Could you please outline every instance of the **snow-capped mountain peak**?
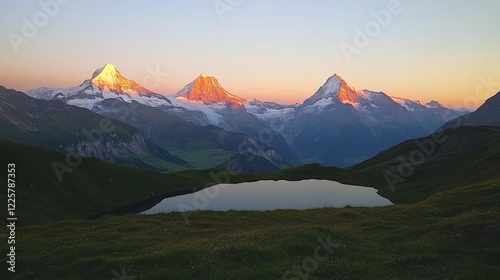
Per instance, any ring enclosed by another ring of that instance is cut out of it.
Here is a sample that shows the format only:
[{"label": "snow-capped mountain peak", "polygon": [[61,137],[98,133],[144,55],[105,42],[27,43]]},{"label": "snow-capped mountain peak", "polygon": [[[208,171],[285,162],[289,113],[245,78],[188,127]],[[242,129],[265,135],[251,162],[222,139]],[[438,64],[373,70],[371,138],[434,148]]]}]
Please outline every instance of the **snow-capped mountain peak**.
[{"label": "snow-capped mountain peak", "polygon": [[133,81],[122,76],[115,66],[111,64],[107,64],[100,68],[94,71],[91,78],[86,80],[78,86],[67,88],[50,88],[44,87],[31,90],[27,92],[28,95],[35,98],[48,100],[57,99],[63,99],[68,104],[89,109],[91,109],[105,99],[119,99],[126,102],[136,101],[142,104],[154,107],[165,105],[170,106],[171,104],[170,100],[160,94],[154,93]]},{"label": "snow-capped mountain peak", "polygon": [[327,81],[325,83],[318,91],[315,95],[319,93],[323,96],[327,95],[331,96],[334,95],[338,95],[342,87],[349,87],[349,86],[342,77],[336,74],[332,75],[334,76],[329,77]]},{"label": "snow-capped mountain peak", "polygon": [[356,90],[354,87],[349,86],[345,80],[338,74],[334,74],[334,75],[328,78],[324,85],[320,87],[316,93],[305,101],[303,105],[308,106],[316,104],[322,107],[333,103],[337,101],[343,104],[349,104],[355,106],[359,106],[360,99],[366,98],[365,92]]},{"label": "snow-capped mountain peak", "polygon": [[93,74],[91,80],[91,84],[101,90],[105,90],[117,93],[128,94],[143,94],[152,93],[147,89],[142,87],[135,82],[124,77],[123,77],[113,64],[106,64],[105,66],[96,70]]},{"label": "snow-capped mountain peak", "polygon": [[199,76],[192,82],[183,87],[175,96],[178,99],[184,99],[188,101],[196,102],[200,102],[208,104],[215,103],[222,104],[226,104],[233,103],[242,105],[247,100],[237,96],[230,93],[223,88],[219,83],[215,76],[209,75],[204,73]]},{"label": "snow-capped mountain peak", "polygon": [[92,79],[96,78],[100,75],[107,76],[114,76],[119,72],[113,64],[108,64],[110,63],[106,64],[102,67],[95,70],[92,76]]}]

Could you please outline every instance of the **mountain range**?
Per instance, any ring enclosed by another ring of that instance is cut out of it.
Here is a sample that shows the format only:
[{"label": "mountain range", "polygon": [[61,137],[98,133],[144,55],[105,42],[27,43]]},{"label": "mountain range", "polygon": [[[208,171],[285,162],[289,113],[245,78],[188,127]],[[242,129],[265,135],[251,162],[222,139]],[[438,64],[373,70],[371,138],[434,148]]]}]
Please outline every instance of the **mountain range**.
[{"label": "mountain range", "polygon": [[[358,90],[348,85],[342,77],[334,75],[312,96],[295,108],[288,123],[286,133],[294,136],[291,140],[292,148],[298,152],[305,162],[318,162],[329,165],[344,167],[354,164],[370,157],[381,151],[405,140],[424,136],[428,134],[451,118],[463,114],[437,104],[423,105],[416,101],[391,97],[382,92],[377,92],[366,90]],[[357,147],[354,150],[348,147]]]},{"label": "mountain range", "polygon": [[[202,74],[173,95],[165,96],[151,91],[126,78],[110,63],[94,72],[91,77],[78,86],[69,88],[41,88],[30,90],[26,94],[37,99],[53,100],[58,99],[68,104],[84,108],[113,119],[118,119],[137,128],[155,144],[186,160],[190,164],[201,168],[219,166],[233,157],[241,159],[237,154],[250,154],[259,156],[278,168],[312,162],[341,167],[349,166],[368,158],[387,148],[406,140],[427,135],[453,118],[459,117],[465,113],[446,108],[435,101],[423,104],[417,101],[389,96],[385,93],[366,90],[358,90],[348,85],[344,79],[336,74],[331,77],[309,98],[297,105],[285,105],[242,98],[225,90],[214,76]],[[199,155],[208,155],[216,153],[215,161],[200,161]]]},{"label": "mountain range", "polygon": [[41,146],[71,155],[99,158],[109,162],[129,165],[157,170],[166,170],[170,171],[186,169],[191,167],[187,162],[171,154],[166,150],[154,144],[143,134],[134,127],[119,121],[106,118],[98,114],[82,108],[68,105],[58,100],[37,100],[17,91],[0,87],[0,128],[2,132],[0,139]]}]

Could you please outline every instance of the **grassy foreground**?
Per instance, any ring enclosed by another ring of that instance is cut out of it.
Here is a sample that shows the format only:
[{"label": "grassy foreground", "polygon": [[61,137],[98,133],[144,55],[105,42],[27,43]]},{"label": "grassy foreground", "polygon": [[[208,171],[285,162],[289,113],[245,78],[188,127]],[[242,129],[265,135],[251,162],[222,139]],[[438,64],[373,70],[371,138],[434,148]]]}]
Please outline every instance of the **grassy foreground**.
[{"label": "grassy foreground", "polygon": [[[301,211],[286,210],[266,212],[196,212],[188,216],[189,222],[179,213],[144,216],[139,215],[107,217],[94,221],[64,221],[41,225],[18,228],[18,256],[15,275],[9,273],[9,279],[260,279],[498,279],[500,272],[500,182],[495,180],[474,185],[465,186],[437,194],[419,203],[379,208],[318,209]],[[330,245],[321,247],[318,238]],[[1,242],[2,253],[6,250],[6,242]],[[1,259],[4,264],[7,260],[4,254]],[[7,273],[4,268],[0,275]]]}]

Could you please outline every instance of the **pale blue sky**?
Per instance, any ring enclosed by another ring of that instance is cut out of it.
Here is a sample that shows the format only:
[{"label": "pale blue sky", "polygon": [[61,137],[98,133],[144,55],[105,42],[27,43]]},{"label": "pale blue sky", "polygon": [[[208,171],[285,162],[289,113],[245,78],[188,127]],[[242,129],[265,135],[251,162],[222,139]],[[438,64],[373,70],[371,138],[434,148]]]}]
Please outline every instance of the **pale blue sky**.
[{"label": "pale blue sky", "polygon": [[[371,13],[386,9],[391,0],[352,1],[258,0],[243,0],[220,18],[212,0],[134,1],[72,1],[59,6],[59,11],[24,44],[20,44],[16,54],[8,36],[9,32],[22,36],[23,16],[33,22],[33,16],[43,11],[38,1],[1,1],[0,6],[0,51],[2,55],[0,67],[0,84],[22,90],[43,86],[73,86],[90,77],[93,71],[106,63],[112,63],[127,77],[142,83],[148,74],[147,67],[170,73],[151,89],[166,94],[174,93],[203,72],[215,75],[227,90],[242,97],[290,103],[301,102],[316,91],[328,77],[336,73],[344,77],[352,86],[385,92],[389,94],[426,101],[437,99],[448,105],[460,105],[480,83],[477,77],[495,75],[500,82],[500,16],[500,0],[460,1],[442,0],[400,1],[403,11],[392,18],[371,41],[348,61],[338,46],[343,42],[354,45],[355,27],[361,28],[374,19]],[[220,0],[220,3],[238,3],[238,1]]]}]

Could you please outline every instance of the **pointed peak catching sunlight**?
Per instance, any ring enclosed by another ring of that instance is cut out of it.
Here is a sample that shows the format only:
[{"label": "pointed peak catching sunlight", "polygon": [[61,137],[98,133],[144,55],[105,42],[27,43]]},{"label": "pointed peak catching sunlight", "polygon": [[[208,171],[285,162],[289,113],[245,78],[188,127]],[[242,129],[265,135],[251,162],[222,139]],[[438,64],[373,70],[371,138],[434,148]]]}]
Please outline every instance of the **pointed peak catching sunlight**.
[{"label": "pointed peak catching sunlight", "polygon": [[116,72],[118,71],[116,67],[112,64],[108,63],[106,64],[105,64],[103,68],[102,68],[104,72]]},{"label": "pointed peak catching sunlight", "polygon": [[107,63],[102,67],[95,70],[92,76],[92,78],[96,78],[96,77],[101,75],[105,75],[109,76],[110,75],[114,75],[119,74],[119,72],[115,66],[113,64]]},{"label": "pointed peak catching sunlight", "polygon": [[226,103],[224,104],[234,103],[243,104],[247,100],[237,96],[230,93],[223,88],[219,83],[215,76],[210,75],[203,73],[197,78],[181,89],[175,96],[180,97],[188,99],[186,100],[207,103]]},{"label": "pointed peak catching sunlight", "polygon": [[335,74],[329,77],[323,86],[325,89],[328,88],[328,91],[333,91],[338,88],[342,86],[347,86],[347,84],[345,80],[339,75],[335,73]]},{"label": "pointed peak catching sunlight", "polygon": [[361,99],[365,98],[365,94],[361,91],[359,91],[355,88],[350,86],[340,75],[336,74],[329,77],[322,87],[320,87],[316,93],[305,101],[304,104],[308,105],[313,104],[317,102],[322,100],[333,99],[338,99],[341,103],[345,104],[349,104],[354,106],[358,106]]},{"label": "pointed peak catching sunlight", "polygon": [[339,75],[335,73],[333,76],[329,77],[323,86],[324,91],[332,95],[337,95],[341,93],[342,89],[349,89],[353,91],[357,90],[353,87],[349,86],[345,80]]},{"label": "pointed peak catching sunlight", "polygon": [[215,78],[215,76],[209,74],[203,73],[198,77],[205,78]]},{"label": "pointed peak catching sunlight", "polygon": [[340,74],[335,73],[332,77],[332,78],[336,78],[341,80],[345,80],[341,77],[343,76],[338,75]]},{"label": "pointed peak catching sunlight", "polygon": [[123,93],[133,93],[137,94],[150,93],[150,91],[142,87],[135,82],[124,77],[120,73],[117,69],[113,64],[107,63],[103,67],[96,70],[93,74],[91,79],[91,83],[95,86],[102,90],[109,90],[114,92]]},{"label": "pointed peak catching sunlight", "polygon": [[346,84],[346,82],[344,78],[340,75],[336,73],[327,80],[330,82],[338,82]]}]

